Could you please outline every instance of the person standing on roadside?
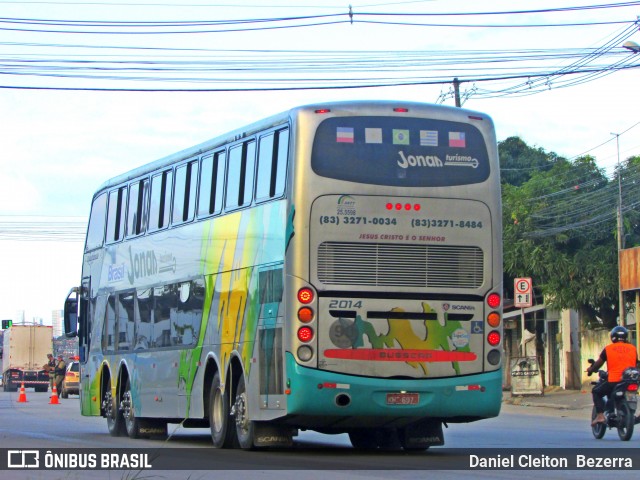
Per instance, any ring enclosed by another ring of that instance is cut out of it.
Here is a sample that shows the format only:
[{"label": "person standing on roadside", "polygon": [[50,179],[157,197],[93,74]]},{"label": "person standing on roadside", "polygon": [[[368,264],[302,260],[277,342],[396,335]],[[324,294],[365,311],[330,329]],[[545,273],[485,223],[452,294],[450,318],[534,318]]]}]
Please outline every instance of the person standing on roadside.
[{"label": "person standing on roadside", "polygon": [[48,355],[47,353],[48,362],[44,365],[44,370],[48,372],[49,377],[50,389],[52,393],[53,391],[53,387],[55,380],[55,373],[56,361],[53,355],[54,354],[49,353]]},{"label": "person standing on roadside", "polygon": [[63,355],[58,355],[58,360],[55,366],[55,380],[58,397],[60,397],[62,389],[62,384],[65,376],[66,370],[66,363],[63,358]]}]

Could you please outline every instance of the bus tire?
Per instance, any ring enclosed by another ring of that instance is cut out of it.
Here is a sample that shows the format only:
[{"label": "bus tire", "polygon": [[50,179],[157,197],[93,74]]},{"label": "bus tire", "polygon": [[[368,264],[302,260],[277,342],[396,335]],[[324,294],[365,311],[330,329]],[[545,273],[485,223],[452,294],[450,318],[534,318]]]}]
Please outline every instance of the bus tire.
[{"label": "bus tire", "polygon": [[236,392],[234,407],[235,427],[239,447],[245,450],[251,450],[255,448],[254,444],[255,434],[255,427],[254,422],[249,419],[248,404],[248,398],[244,376],[242,375],[239,380]]},{"label": "bus tire", "polygon": [[132,399],[130,383],[129,379],[127,379],[122,397],[122,415],[127,436],[132,439],[140,438],[140,420],[136,418]]},{"label": "bus tire", "polygon": [[213,377],[209,399],[209,410],[208,412],[212,441],[214,448],[230,448],[234,446],[234,429],[231,420],[229,404],[229,393],[224,391],[221,381],[219,371]]},{"label": "bus tire", "polygon": [[107,387],[103,397],[103,404],[108,430],[111,436],[117,437],[118,436],[123,436],[126,432],[124,424],[124,418],[115,398],[113,396],[111,392],[111,388]]}]

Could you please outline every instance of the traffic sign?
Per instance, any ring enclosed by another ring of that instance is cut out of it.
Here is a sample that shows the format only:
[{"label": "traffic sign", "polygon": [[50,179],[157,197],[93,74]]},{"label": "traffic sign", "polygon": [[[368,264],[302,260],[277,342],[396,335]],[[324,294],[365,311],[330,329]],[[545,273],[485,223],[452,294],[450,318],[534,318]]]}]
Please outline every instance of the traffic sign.
[{"label": "traffic sign", "polygon": [[518,308],[532,307],[532,280],[528,276],[523,278],[514,278],[514,306]]}]

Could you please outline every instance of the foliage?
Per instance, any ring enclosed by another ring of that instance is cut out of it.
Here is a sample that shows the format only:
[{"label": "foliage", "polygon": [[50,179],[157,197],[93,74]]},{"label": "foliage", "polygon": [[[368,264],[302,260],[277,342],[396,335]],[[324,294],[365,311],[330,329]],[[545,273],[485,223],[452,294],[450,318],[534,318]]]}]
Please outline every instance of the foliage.
[{"label": "foliage", "polygon": [[[512,137],[499,144],[501,165],[506,170],[503,176],[503,209],[505,285],[510,291],[515,277],[526,276],[533,278],[534,286],[547,304],[556,309],[570,308],[580,311],[587,324],[601,324],[609,328],[615,325],[618,314],[618,280],[616,212],[618,193],[617,177],[610,181],[597,165],[594,157],[586,156],[570,161],[538,148],[528,147],[520,138]],[[640,232],[637,228],[640,219],[634,211],[625,212],[625,222],[629,223],[630,241],[636,241]],[[638,200],[638,195],[633,196],[633,189],[627,188],[627,201]],[[631,163],[640,167],[640,158],[635,157]],[[623,178],[632,176],[628,169],[623,171]]]}]

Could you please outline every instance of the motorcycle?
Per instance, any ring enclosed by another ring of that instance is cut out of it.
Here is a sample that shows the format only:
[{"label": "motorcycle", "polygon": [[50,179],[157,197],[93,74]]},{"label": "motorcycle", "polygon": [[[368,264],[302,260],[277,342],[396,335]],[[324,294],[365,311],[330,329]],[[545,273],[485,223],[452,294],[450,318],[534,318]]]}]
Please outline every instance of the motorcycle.
[{"label": "motorcycle", "polygon": [[[631,439],[636,421],[635,414],[637,407],[637,396],[640,383],[640,369],[633,367],[628,367],[623,373],[622,380],[616,385],[611,394],[607,396],[604,415],[607,422],[592,425],[592,432],[595,438],[602,439],[607,429],[616,428],[619,436],[621,440],[626,441]],[[598,373],[599,378],[598,382],[591,382],[592,385],[597,385],[608,381],[608,372],[600,369]],[[595,405],[592,411],[592,422],[596,415]],[[593,364],[594,360],[590,358],[589,363]]]}]

